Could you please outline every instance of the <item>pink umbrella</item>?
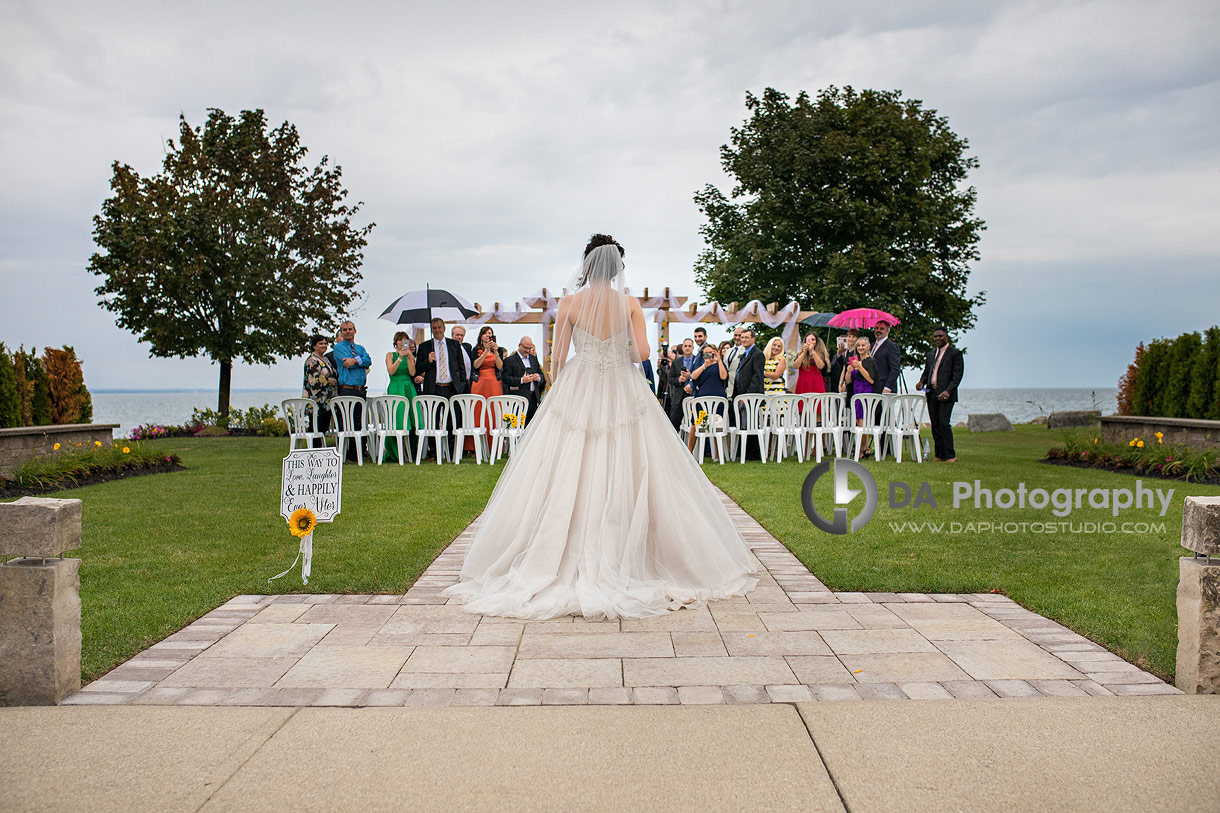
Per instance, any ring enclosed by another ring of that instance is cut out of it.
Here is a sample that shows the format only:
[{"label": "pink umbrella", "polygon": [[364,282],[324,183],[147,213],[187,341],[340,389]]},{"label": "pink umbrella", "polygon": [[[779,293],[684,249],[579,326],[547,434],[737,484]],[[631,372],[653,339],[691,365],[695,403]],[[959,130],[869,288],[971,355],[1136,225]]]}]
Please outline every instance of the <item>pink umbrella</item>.
[{"label": "pink umbrella", "polygon": [[855,308],[837,314],[827,322],[828,326],[839,328],[873,328],[879,320],[885,320],[893,326],[899,325],[900,321],[892,315],[884,311],[872,308]]}]

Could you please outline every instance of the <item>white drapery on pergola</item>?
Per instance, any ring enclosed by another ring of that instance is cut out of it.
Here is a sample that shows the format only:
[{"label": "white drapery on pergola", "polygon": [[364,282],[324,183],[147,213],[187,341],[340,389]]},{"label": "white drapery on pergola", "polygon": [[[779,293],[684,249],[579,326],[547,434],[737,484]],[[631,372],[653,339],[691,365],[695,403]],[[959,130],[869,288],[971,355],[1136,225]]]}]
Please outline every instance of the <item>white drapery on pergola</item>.
[{"label": "white drapery on pergola", "polygon": [[[657,295],[650,294],[648,287],[637,295],[648,319],[656,323],[658,344],[668,344],[668,327],[670,323],[716,323],[733,326],[744,322],[760,323],[768,327],[783,326],[783,340],[787,349],[794,350],[799,339],[799,323],[817,312],[803,311],[795,301],[781,307],[775,303],[765,304],[753,299],[741,306],[735,301],[726,306],[716,302],[700,304],[685,297],[674,296],[667,286]],[[562,292],[544,288],[505,308],[498,301],[487,311],[475,301],[476,315],[454,323],[479,327],[485,324],[539,324],[541,329],[542,366],[548,370],[558,302]],[[417,328],[417,341],[423,341],[423,326]]]}]

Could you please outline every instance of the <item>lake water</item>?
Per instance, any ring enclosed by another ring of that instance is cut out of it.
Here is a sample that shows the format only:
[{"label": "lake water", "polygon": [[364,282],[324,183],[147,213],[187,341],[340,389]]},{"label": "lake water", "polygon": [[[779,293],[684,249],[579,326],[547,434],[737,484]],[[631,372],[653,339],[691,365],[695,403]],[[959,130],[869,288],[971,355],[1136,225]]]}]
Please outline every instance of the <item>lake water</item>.
[{"label": "lake water", "polygon": [[[1117,389],[1113,388],[1095,389],[963,389],[959,393],[960,401],[954,411],[953,422],[964,421],[970,413],[1003,413],[1014,423],[1026,422],[1053,411],[1099,409],[1104,414],[1113,414],[1116,410]],[[125,392],[99,391],[93,393],[94,423],[116,423],[120,425],[115,437],[126,437],[135,426],[148,423],[183,424],[189,419],[194,408],[216,408],[216,393],[213,389],[193,391]],[[269,403],[278,406],[282,400],[300,396],[299,391],[250,391],[236,390],[231,393],[231,406],[244,409]]]}]

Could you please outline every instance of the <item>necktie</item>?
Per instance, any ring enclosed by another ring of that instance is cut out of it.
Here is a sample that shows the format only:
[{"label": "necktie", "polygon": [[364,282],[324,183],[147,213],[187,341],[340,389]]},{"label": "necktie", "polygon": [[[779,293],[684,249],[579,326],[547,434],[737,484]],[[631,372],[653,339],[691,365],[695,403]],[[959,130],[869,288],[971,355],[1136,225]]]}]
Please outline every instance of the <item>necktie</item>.
[{"label": "necktie", "polygon": [[947,345],[938,351],[932,372],[931,381],[931,385],[934,389],[937,385],[937,375],[940,364],[948,345]]},{"label": "necktie", "polygon": [[442,385],[451,383],[451,378],[449,368],[447,361],[447,342],[443,339],[436,343],[437,349],[437,368],[436,383]]}]

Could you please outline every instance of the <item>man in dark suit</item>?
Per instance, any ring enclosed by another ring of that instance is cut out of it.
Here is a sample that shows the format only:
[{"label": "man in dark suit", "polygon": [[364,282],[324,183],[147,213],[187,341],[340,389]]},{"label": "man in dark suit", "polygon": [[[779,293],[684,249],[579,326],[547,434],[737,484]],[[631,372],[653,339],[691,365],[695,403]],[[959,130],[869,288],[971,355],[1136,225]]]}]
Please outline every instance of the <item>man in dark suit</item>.
[{"label": "man in dark suit", "polygon": [[[469,392],[465,363],[468,359],[465,349],[456,340],[445,337],[445,323],[441,318],[431,320],[431,330],[433,338],[420,344],[417,354],[416,368],[417,376],[422,375],[422,390],[424,395],[436,395],[449,399],[456,395]],[[461,426],[460,415],[454,413],[453,426]]]},{"label": "man in dark suit", "polygon": [[902,358],[901,350],[889,337],[891,326],[886,320],[879,320],[875,327],[875,341],[871,353],[877,367],[877,381],[875,385],[875,392],[882,394],[890,394],[897,392],[897,380],[901,370]]},{"label": "man in dark suit", "polygon": [[736,360],[737,367],[733,389],[734,396],[744,394],[764,394],[764,373],[765,361],[762,351],[755,346],[755,334],[752,328],[747,328],[742,331],[742,344]]},{"label": "man in dark suit", "polygon": [[531,421],[537,409],[544,384],[541,367],[535,353],[534,345],[530,336],[523,336],[519,343],[517,352],[508,356],[504,361],[501,378],[505,394],[526,397],[529,403],[526,419],[526,426]]},{"label": "man in dark suit", "polygon": [[694,348],[694,342],[688,339],[682,343],[680,355],[676,356],[670,365],[668,380],[670,406],[669,411],[669,416],[675,430],[679,429],[683,418],[682,407],[683,402],[689,395],[689,384],[691,376],[694,370],[701,362],[697,362],[693,354]]},{"label": "man in dark suit", "polygon": [[[732,377],[734,398],[739,395],[764,393],[764,375],[765,361],[763,351],[755,345],[755,331],[749,327],[741,331],[741,346],[735,358],[736,372]],[[761,459],[761,449],[756,440],[752,438],[747,441],[746,454],[747,459],[754,460]],[[737,422],[737,409],[730,410],[730,419],[735,426]]]},{"label": "man in dark suit", "polygon": [[937,461],[956,462],[951,420],[952,409],[958,398],[958,388],[963,377],[964,365],[962,353],[950,343],[947,328],[938,325],[933,332],[934,349],[929,352],[923,372],[916,386],[916,390],[925,390],[934,445],[934,456]]}]

